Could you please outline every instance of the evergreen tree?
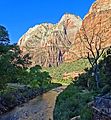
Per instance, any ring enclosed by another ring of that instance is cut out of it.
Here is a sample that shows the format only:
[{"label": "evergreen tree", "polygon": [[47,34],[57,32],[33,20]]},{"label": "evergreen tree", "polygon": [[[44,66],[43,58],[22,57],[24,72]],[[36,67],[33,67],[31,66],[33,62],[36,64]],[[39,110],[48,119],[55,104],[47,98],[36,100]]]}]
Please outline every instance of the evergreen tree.
[{"label": "evergreen tree", "polygon": [[5,27],[0,25],[0,44],[3,44],[7,45],[10,41],[8,32]]}]

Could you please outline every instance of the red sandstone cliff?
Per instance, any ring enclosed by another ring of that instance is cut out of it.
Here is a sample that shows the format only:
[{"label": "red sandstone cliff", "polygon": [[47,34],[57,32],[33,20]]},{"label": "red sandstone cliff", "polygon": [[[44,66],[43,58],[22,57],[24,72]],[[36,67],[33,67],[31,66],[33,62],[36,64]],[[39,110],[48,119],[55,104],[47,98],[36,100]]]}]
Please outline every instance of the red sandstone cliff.
[{"label": "red sandstone cliff", "polygon": [[[82,21],[82,25],[79,31],[76,35],[74,42],[72,46],[69,50],[69,51],[65,53],[64,57],[66,61],[73,61],[82,57],[87,56],[88,49],[86,47],[87,42],[86,41],[85,37],[87,36],[90,42],[93,38],[93,40],[92,44],[94,44],[93,47],[93,49],[96,42],[100,43],[99,42],[99,39],[101,39],[101,44],[102,48],[104,48],[110,46],[111,46],[111,0],[96,0],[98,1],[94,2],[90,9],[88,13],[84,18],[83,23]],[[85,30],[82,29],[84,28]],[[85,35],[84,33],[85,31]],[[84,43],[85,42],[85,45]]]},{"label": "red sandstone cliff", "polygon": [[32,58],[32,65],[39,64],[43,66],[56,66],[63,62],[64,61],[64,57],[63,57],[65,52],[69,50],[70,46],[73,44],[75,37],[76,34],[80,27],[81,27],[82,21],[79,17],[71,14],[65,14],[57,24],[53,24],[45,23],[41,24],[29,29],[20,39],[18,43],[18,46],[19,44],[21,50],[22,50],[24,54],[29,53],[31,53],[30,54]]}]

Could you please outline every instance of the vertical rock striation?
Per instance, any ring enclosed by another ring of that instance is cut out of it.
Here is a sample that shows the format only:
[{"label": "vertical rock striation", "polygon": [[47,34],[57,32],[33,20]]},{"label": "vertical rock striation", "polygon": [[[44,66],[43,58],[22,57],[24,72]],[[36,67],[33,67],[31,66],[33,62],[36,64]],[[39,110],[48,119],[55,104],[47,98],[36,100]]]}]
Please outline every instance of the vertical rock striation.
[{"label": "vertical rock striation", "polygon": [[[65,59],[66,61],[70,61],[74,60],[72,61],[79,59],[79,58],[87,56],[87,54],[88,50],[84,44],[84,43],[87,44],[85,37],[86,37],[87,36],[89,40],[89,42],[92,38],[93,36],[93,40],[92,42],[95,46],[95,42],[98,42],[101,38],[101,44],[102,48],[104,48],[110,46],[111,46],[111,0],[98,0],[94,2],[90,9],[88,13],[84,18],[82,24],[82,25],[78,33],[76,34],[74,42],[72,46],[69,51],[65,53]],[[83,27],[86,30],[84,31],[83,32]],[[86,36],[84,34],[85,31]],[[81,39],[82,37],[82,41]]]},{"label": "vertical rock striation", "polygon": [[37,25],[34,27],[29,29],[20,39],[18,43],[18,46],[19,44],[21,50],[22,50],[24,54],[29,53],[32,59],[32,64],[35,65],[37,64],[48,67],[54,66],[58,66],[60,64],[64,61],[64,56],[65,52],[69,50],[70,46],[73,44],[75,37],[76,34],[80,27],[81,27],[82,21],[80,18],[80,17],[70,14],[65,14],[57,24],[44,23],[39,25]]}]

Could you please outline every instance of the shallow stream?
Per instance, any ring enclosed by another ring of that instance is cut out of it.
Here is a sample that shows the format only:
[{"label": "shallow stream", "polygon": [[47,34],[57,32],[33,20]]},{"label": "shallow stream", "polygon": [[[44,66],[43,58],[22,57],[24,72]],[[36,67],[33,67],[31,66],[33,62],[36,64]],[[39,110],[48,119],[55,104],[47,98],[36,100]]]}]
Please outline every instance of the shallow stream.
[{"label": "shallow stream", "polygon": [[29,102],[19,106],[15,108],[9,112],[8,112],[5,114],[1,116],[0,115],[0,120],[53,120],[53,111],[56,99],[56,98],[60,92],[61,92],[67,87],[65,86],[61,86],[47,92],[40,96],[38,96],[35,98],[29,101]]}]

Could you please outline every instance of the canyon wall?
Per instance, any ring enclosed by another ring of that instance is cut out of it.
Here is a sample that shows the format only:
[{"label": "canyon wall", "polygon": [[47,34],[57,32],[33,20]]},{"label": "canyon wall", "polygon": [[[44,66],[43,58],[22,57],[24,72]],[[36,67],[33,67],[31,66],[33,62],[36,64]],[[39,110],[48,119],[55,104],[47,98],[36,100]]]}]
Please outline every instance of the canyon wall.
[{"label": "canyon wall", "polygon": [[75,37],[77,32],[80,28],[82,23],[82,21],[80,18],[80,17],[70,14],[65,14],[57,24],[44,23],[39,25],[37,25],[34,27],[29,29],[20,39],[18,43],[18,46],[19,44],[21,50],[22,50],[24,54],[29,53],[32,59],[32,65],[34,65],[38,64],[42,66],[49,67],[53,66],[57,66],[63,62],[64,62],[64,56],[65,52],[69,50],[71,46],[74,42]]}]

